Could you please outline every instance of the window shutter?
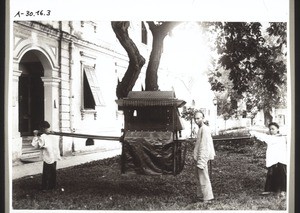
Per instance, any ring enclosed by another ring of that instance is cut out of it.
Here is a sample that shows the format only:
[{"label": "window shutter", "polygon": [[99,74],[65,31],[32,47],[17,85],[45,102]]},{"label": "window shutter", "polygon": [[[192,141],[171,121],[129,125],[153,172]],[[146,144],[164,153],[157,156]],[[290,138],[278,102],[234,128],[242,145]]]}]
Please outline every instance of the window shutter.
[{"label": "window shutter", "polygon": [[84,69],[84,71],[86,75],[89,85],[91,89],[91,90],[95,103],[97,106],[104,105],[104,103],[100,89],[98,81],[96,76],[95,69],[94,67],[89,66],[85,66]]}]

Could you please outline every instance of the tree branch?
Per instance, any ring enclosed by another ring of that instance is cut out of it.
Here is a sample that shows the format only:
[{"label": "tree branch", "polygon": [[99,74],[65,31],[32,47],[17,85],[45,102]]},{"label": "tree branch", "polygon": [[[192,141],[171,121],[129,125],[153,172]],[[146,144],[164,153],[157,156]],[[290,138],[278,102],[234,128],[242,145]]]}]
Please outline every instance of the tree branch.
[{"label": "tree branch", "polygon": [[129,58],[129,64],[127,69],[121,82],[118,82],[116,93],[116,94],[119,99],[122,98],[127,97],[128,93],[132,90],[144,64],[145,64],[145,60],[143,56],[140,54],[138,49],[135,44],[129,36],[128,31],[129,25],[130,27],[130,22],[111,22],[112,27],[119,41],[127,53]]}]

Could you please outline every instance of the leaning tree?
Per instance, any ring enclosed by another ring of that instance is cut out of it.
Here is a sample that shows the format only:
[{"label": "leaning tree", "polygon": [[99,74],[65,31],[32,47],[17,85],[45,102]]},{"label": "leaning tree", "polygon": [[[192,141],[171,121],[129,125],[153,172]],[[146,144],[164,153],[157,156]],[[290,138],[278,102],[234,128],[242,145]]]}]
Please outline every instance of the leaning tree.
[{"label": "leaning tree", "polygon": [[180,22],[158,22],[148,21],[149,28],[152,34],[153,38],[152,49],[149,60],[148,66],[146,70],[145,89],[148,91],[155,91],[159,89],[159,87],[157,83],[158,79],[158,78],[157,74],[163,49],[164,39],[171,31],[174,27],[178,25]]},{"label": "leaning tree", "polygon": [[[129,64],[127,70],[124,75],[121,81],[119,81],[117,87],[116,94],[119,99],[127,96],[134,86],[137,79],[145,62],[144,57],[140,53],[138,49],[135,44],[129,36],[128,29],[130,25],[130,21],[123,21],[121,22],[112,22],[111,24],[114,31],[119,41],[127,53],[129,58]],[[181,22],[164,22],[160,21],[156,22],[152,21],[148,21],[147,23],[152,34],[153,38],[152,48],[146,71],[146,76],[145,83],[146,87],[145,90],[150,91],[155,91],[159,89],[158,83],[158,76],[157,74],[163,49],[164,38],[168,35],[173,28]]]},{"label": "leaning tree", "polygon": [[129,25],[130,27],[130,22],[126,21],[127,22],[111,22],[112,27],[119,41],[127,53],[129,58],[129,64],[127,70],[124,75],[121,82],[119,81],[117,86],[116,93],[117,97],[120,98],[127,97],[128,93],[132,90],[144,64],[145,64],[145,60],[144,58],[139,52],[138,48],[129,36],[128,31]]},{"label": "leaning tree", "polygon": [[[217,51],[219,56],[217,63],[213,67],[209,81],[214,91],[222,92],[227,91],[229,103],[224,102],[223,113],[229,116],[236,114],[237,102],[240,98],[247,102],[247,110],[252,112],[255,108],[264,110],[265,122],[272,120],[271,112],[272,108],[286,105],[286,83],[287,79],[286,72],[286,23],[269,23],[268,29],[264,30],[262,24],[257,22],[228,22],[222,23],[218,23],[199,23],[205,28],[217,36],[215,42]],[[135,44],[130,38],[128,34],[128,28],[131,22],[112,22],[112,27],[121,44],[127,52],[129,59],[129,66],[123,78],[117,85],[117,97],[122,98],[127,96],[129,91],[131,91],[140,73],[145,61]],[[159,89],[157,75],[163,48],[164,39],[171,31],[176,26],[182,22],[160,22],[148,21],[147,23],[153,36],[152,49],[146,70],[145,89],[149,91],[154,91]],[[223,83],[227,81],[231,83]]]}]

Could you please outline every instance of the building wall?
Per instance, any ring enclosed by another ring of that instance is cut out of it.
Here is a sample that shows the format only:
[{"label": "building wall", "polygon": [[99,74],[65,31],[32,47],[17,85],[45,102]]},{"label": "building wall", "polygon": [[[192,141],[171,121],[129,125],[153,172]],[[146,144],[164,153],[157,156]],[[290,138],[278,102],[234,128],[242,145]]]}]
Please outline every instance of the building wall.
[{"label": "building wall", "polygon": [[[14,116],[12,124],[12,159],[18,159],[22,153],[22,138],[18,129],[19,122],[18,119],[18,86],[19,78],[22,73],[20,69],[20,63],[24,55],[28,52],[33,53],[43,65],[45,75],[42,77],[45,90],[45,117],[51,125],[54,131],[71,132],[98,135],[112,135],[117,136],[121,135],[121,130],[123,123],[122,113],[118,112],[116,102],[116,87],[118,79],[121,80],[127,68],[128,62],[127,54],[117,39],[111,27],[111,22],[73,21],[45,21],[37,22],[23,21],[14,22],[13,37],[13,65],[11,88],[13,91],[13,114]],[[83,71],[82,67],[84,64],[94,66],[102,97],[104,101],[91,112],[82,109],[83,91],[82,85],[83,79]],[[69,137],[60,137],[61,152],[65,155],[71,154],[72,151],[83,151],[87,149],[104,149],[108,147],[121,145],[117,142],[107,141],[95,141],[95,145],[87,147],[84,139],[73,138]],[[129,34],[133,36],[133,39],[141,40],[140,32],[141,22],[132,22],[132,26],[129,30]],[[145,59],[149,59],[148,46],[144,44],[138,44],[139,49],[145,55]],[[137,82],[141,83],[143,75]],[[134,90],[141,90],[138,86]]]},{"label": "building wall", "polygon": [[14,23],[13,36],[13,65],[10,78],[9,87],[12,91],[12,113],[14,117],[12,121],[12,140],[10,144],[12,147],[12,158],[15,159],[21,156],[22,140],[19,130],[19,98],[18,93],[19,85],[19,78],[22,73],[22,67],[20,63],[24,55],[30,51],[35,58],[37,58],[44,68],[44,73],[42,80],[44,84],[45,96],[45,119],[51,122],[52,127],[55,129],[59,128],[59,113],[58,108],[54,108],[52,104],[54,101],[59,102],[59,86],[60,80],[59,63],[58,40],[59,34],[57,30],[50,28],[38,25],[32,22],[26,22],[18,23]]}]

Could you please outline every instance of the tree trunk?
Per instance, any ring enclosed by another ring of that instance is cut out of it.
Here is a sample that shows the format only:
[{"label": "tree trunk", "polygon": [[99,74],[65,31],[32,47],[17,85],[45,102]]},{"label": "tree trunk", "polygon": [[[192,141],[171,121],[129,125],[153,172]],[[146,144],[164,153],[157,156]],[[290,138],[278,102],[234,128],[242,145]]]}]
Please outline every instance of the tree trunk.
[{"label": "tree trunk", "polygon": [[130,24],[130,22],[111,22],[112,27],[119,41],[127,53],[129,58],[129,64],[127,70],[124,75],[121,82],[118,82],[116,93],[118,99],[122,98],[127,97],[128,93],[132,90],[141,71],[141,69],[145,63],[145,60],[141,54],[140,54],[138,49],[135,44],[129,36],[128,32],[128,28]]},{"label": "tree trunk", "polygon": [[164,36],[163,38],[160,36],[153,36],[153,40],[152,49],[150,56],[149,63],[146,72],[145,86],[146,84],[145,90],[148,91],[157,91],[158,89],[158,76],[157,74],[160,62],[161,57],[163,50],[163,44]]},{"label": "tree trunk", "polygon": [[271,114],[271,111],[269,110],[264,110],[266,109],[263,110],[264,114],[264,122],[265,126],[268,126],[271,121],[272,123],[273,117]]},{"label": "tree trunk", "polygon": [[145,91],[155,91],[159,90],[158,85],[158,75],[157,75],[161,57],[163,50],[163,45],[164,39],[173,28],[181,22],[161,22],[157,23],[151,22],[147,22],[152,34],[153,38],[152,50],[150,56],[148,66],[146,72],[145,86],[146,85]]},{"label": "tree trunk", "polygon": [[191,130],[190,138],[193,138],[193,129],[192,125],[193,127],[192,123],[192,119],[190,122],[191,128],[190,126]]}]

